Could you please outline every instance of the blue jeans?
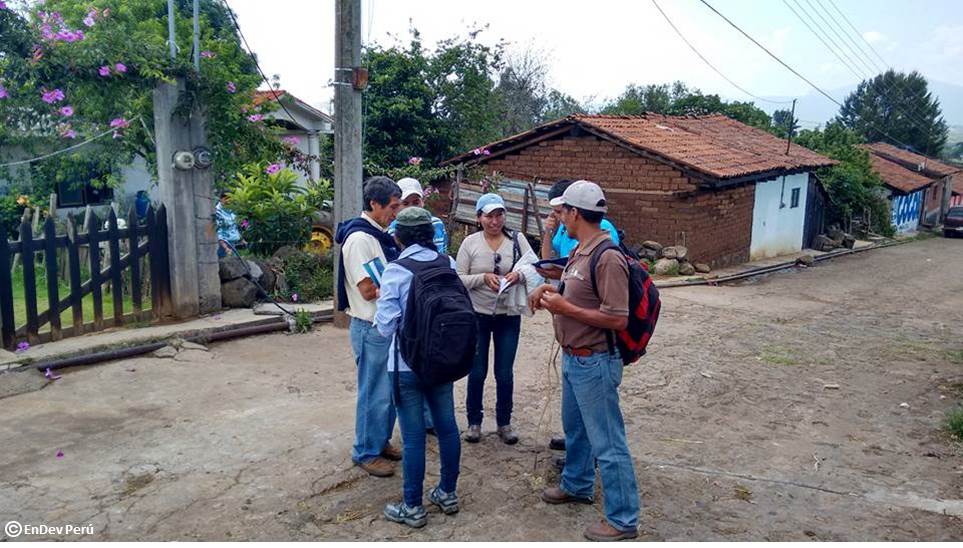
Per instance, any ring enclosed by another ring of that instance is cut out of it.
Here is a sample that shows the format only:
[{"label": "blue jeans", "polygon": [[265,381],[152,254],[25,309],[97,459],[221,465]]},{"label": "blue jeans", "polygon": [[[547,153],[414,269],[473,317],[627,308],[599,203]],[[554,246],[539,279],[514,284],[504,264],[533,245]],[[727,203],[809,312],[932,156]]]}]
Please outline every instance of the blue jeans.
[{"label": "blue jeans", "polygon": [[391,386],[387,370],[387,364],[390,339],[383,337],[371,322],[352,317],[350,325],[350,339],[357,366],[358,391],[356,407],[355,442],[352,449],[352,460],[357,463],[366,463],[379,456],[390,439],[395,423],[395,412],[391,399]]},{"label": "blue jeans", "polygon": [[483,418],[483,398],[484,386],[488,372],[489,347],[494,341],[494,373],[496,384],[496,422],[499,427],[510,424],[513,405],[513,366],[519,340],[521,316],[476,314],[479,328],[478,342],[473,367],[468,377],[466,405],[467,415],[469,425],[481,425]]},{"label": "blue jeans", "polygon": [[[395,400],[403,444],[403,490],[405,503],[411,507],[422,505],[423,489],[425,470],[426,436],[423,410],[425,405],[429,407],[437,434],[441,465],[441,477],[439,486],[445,493],[455,493],[460,465],[460,433],[454,416],[453,383],[429,386],[422,384],[415,373],[409,371],[397,372],[400,400]],[[389,373],[393,387],[395,373]]]},{"label": "blue jeans", "polygon": [[590,498],[594,492],[595,470],[594,462],[597,458],[603,488],[605,517],[612,526],[622,531],[635,530],[638,525],[640,502],[633,462],[627,446],[624,423],[619,404],[618,387],[621,383],[623,366],[620,357],[601,352],[585,357],[577,357],[563,354],[562,382],[562,420],[566,443],[566,460],[562,475],[561,489],[572,495]]}]

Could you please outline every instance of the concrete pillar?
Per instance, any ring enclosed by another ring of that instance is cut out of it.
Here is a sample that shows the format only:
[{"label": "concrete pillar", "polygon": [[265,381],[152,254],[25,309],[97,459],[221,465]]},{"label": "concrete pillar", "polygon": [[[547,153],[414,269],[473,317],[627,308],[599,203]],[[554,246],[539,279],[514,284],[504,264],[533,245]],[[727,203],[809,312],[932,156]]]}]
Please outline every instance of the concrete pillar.
[{"label": "concrete pillar", "polygon": [[319,131],[311,131],[308,136],[308,145],[309,153],[312,157],[310,169],[312,180],[317,181],[320,177],[320,150]]},{"label": "concrete pillar", "polygon": [[208,169],[181,170],[174,167],[173,156],[177,151],[192,151],[195,147],[207,145],[204,133],[205,114],[197,108],[186,117],[174,113],[185,88],[184,80],[179,78],[173,83],[159,83],[154,92],[155,135],[158,170],[158,192],[161,202],[167,206],[169,227],[169,253],[173,316],[180,319],[191,318],[220,308],[220,289],[216,251],[217,242],[213,216],[212,172]]}]

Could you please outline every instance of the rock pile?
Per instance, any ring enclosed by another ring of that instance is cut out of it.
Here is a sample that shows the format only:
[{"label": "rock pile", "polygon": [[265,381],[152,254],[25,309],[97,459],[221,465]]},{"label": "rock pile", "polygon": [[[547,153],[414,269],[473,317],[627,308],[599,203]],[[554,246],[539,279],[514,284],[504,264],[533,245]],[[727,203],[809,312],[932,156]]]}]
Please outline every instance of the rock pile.
[{"label": "rock pile", "polygon": [[666,246],[654,241],[643,241],[637,252],[641,259],[654,262],[653,273],[657,275],[670,275],[677,274],[685,276],[690,276],[698,273],[703,274],[711,272],[711,268],[706,263],[691,263],[687,247],[683,246]]}]

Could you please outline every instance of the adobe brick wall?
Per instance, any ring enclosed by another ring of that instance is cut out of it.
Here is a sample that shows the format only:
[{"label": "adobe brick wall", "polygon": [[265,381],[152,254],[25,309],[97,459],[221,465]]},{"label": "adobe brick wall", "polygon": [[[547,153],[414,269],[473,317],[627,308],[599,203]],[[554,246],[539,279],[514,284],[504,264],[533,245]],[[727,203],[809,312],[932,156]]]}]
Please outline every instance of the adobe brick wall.
[{"label": "adobe brick wall", "polygon": [[601,185],[610,200],[609,217],[625,232],[629,243],[635,245],[645,240],[654,240],[666,245],[686,243],[693,261],[705,262],[716,268],[747,261],[749,257],[754,196],[754,185],[750,184],[723,191],[702,190],[682,172],[664,164],[644,158],[610,142],[591,135],[568,136],[542,141],[507,155],[485,162],[485,172],[499,172],[508,177],[527,179],[537,177],[547,182],[560,179],[589,179]]}]

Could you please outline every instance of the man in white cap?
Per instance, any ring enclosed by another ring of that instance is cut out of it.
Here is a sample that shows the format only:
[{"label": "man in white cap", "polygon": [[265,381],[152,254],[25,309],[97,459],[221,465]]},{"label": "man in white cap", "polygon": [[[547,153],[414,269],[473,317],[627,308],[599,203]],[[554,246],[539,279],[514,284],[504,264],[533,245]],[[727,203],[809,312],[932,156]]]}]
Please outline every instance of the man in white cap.
[{"label": "man in white cap", "polygon": [[[396,181],[402,192],[401,207],[399,211],[409,207],[416,207],[425,208],[424,201],[424,192],[421,184],[417,179],[407,177]],[[447,253],[448,238],[443,221],[437,217],[432,216],[432,224],[434,231],[433,242],[438,253],[443,254]],[[388,233],[393,236],[396,229],[397,221],[393,221],[388,229]]]},{"label": "man in white cap", "polygon": [[600,225],[608,207],[600,186],[588,181],[576,181],[550,204],[562,206],[560,218],[568,233],[579,242],[562,274],[560,289],[548,284],[536,288],[530,298],[531,309],[544,309],[552,313],[556,337],[563,351],[562,382],[562,421],[565,434],[566,459],[560,486],[544,489],[541,499],[550,504],[577,503],[592,504],[594,500],[595,464],[597,460],[603,490],[605,519],[587,528],[583,536],[595,541],[628,539],[637,537],[640,503],[633,461],[628,448],[618,392],[623,366],[617,348],[609,348],[608,334],[627,328],[629,313],[629,268],[622,253],[604,252],[598,257],[594,288],[590,266],[595,250],[611,237]]}]

